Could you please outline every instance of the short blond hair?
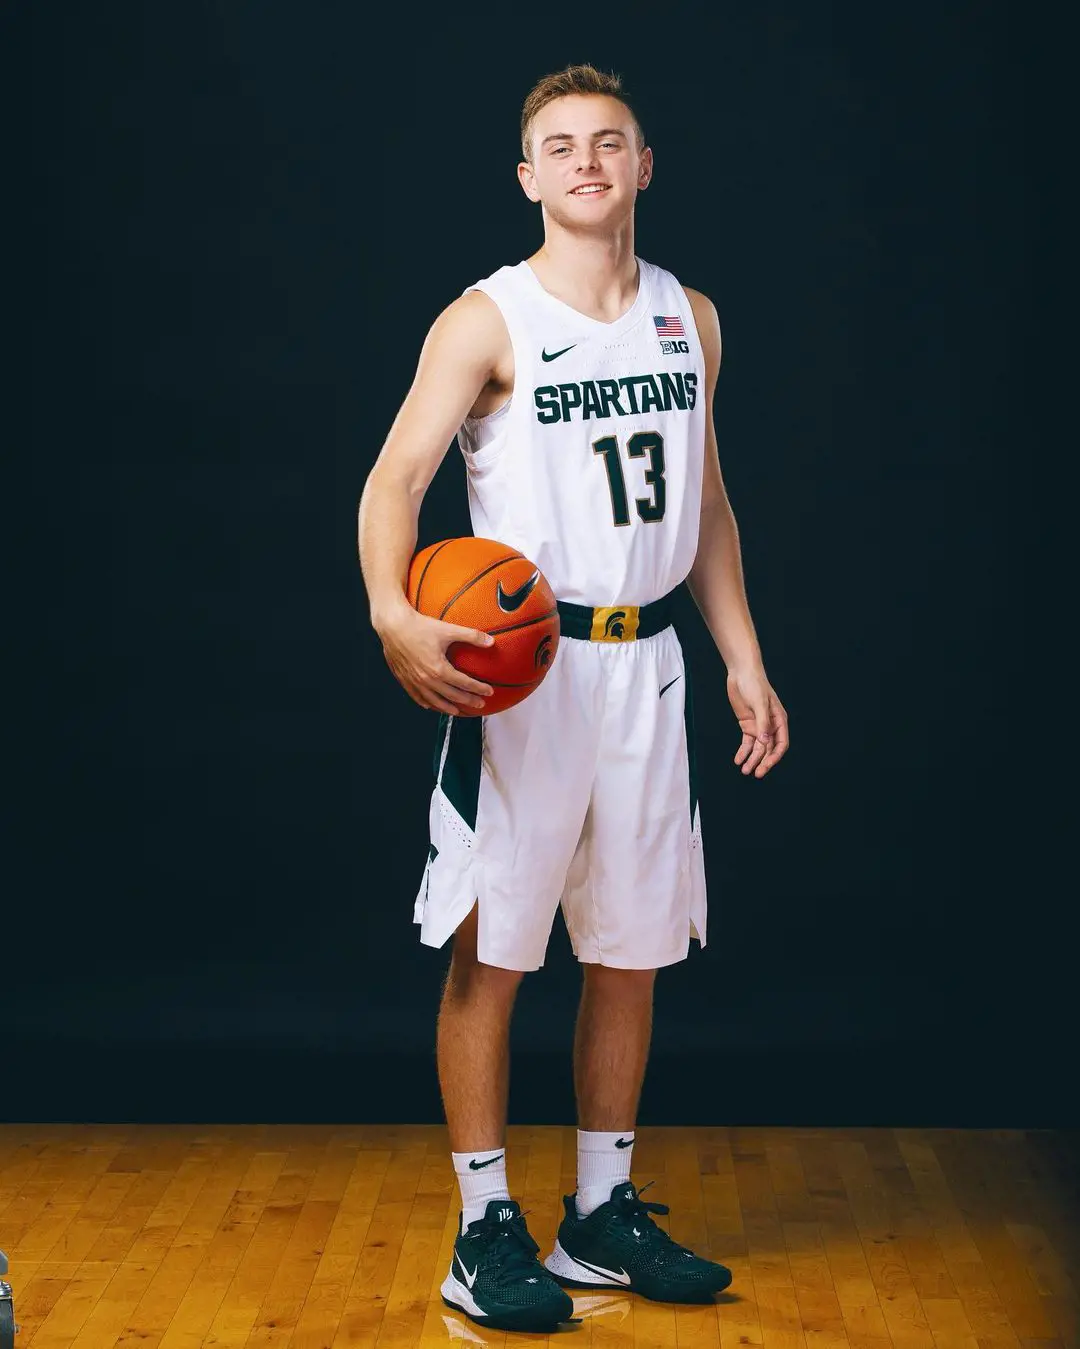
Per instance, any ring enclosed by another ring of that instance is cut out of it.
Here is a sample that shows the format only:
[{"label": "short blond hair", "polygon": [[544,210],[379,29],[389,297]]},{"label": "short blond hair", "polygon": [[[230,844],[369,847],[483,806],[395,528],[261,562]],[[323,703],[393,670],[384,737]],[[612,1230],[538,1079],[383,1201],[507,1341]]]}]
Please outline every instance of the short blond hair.
[{"label": "short blond hair", "polygon": [[606,95],[617,99],[624,104],[634,123],[639,153],[645,146],[645,138],[639,121],[623,89],[620,77],[616,74],[603,72],[588,64],[569,65],[564,70],[544,76],[534,86],[524,101],[521,117],[521,140],[523,156],[528,162],[532,162],[531,145],[532,124],[539,112],[552,101],[568,95]]}]

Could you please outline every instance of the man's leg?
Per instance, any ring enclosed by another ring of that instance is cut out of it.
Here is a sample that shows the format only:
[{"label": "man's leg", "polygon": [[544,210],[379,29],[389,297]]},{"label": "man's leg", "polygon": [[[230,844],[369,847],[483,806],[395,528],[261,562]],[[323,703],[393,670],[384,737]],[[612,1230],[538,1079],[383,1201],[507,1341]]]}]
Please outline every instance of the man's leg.
[{"label": "man's leg", "polygon": [[583,988],[575,1036],[575,1088],[578,1099],[578,1175],[576,1196],[567,1197],[553,1250],[543,1264],[565,1286],[627,1289],[664,1302],[706,1302],[730,1284],[732,1271],[677,1244],[650,1217],[651,1202],[642,1201],[629,1176],[635,1121],[650,1042],[654,971],[621,970],[585,963]]},{"label": "man's leg", "polygon": [[618,969],[595,964],[583,964],[583,981],[574,1038],[574,1077],[579,1129],[587,1131],[633,1131],[650,1047],[655,970]]},{"label": "man's leg", "polygon": [[437,1059],[439,1080],[452,1149],[457,1152],[498,1148],[504,1145],[509,1083],[509,1033],[516,994],[524,973],[482,964],[476,959],[478,910],[474,908],[455,933],[451,962],[443,988],[437,1026]]},{"label": "man's leg", "polygon": [[443,1300],[478,1323],[499,1329],[548,1332],[573,1316],[573,1301],[538,1260],[523,1259],[529,1235],[518,1203],[510,1198],[506,1185],[505,1137],[509,1078],[509,1033],[515,996],[523,973],[485,965],[476,960],[477,912],[476,906],[457,930],[438,1017],[437,1048],[439,1077],[463,1207],[449,1270],[440,1287]]},{"label": "man's leg", "polygon": [[629,1179],[636,1116],[650,1047],[655,970],[625,970],[585,962],[574,1044],[574,1074],[578,1119],[577,1209],[582,1217],[609,1200],[613,1187]]},{"label": "man's leg", "polygon": [[451,962],[444,985],[437,1023],[437,1055],[438,1073],[455,1172],[460,1186],[464,1226],[483,1216],[488,1200],[507,1196],[505,1146],[509,1080],[509,1034],[515,998],[523,973],[485,965],[477,960],[477,910],[476,906],[455,933]]}]

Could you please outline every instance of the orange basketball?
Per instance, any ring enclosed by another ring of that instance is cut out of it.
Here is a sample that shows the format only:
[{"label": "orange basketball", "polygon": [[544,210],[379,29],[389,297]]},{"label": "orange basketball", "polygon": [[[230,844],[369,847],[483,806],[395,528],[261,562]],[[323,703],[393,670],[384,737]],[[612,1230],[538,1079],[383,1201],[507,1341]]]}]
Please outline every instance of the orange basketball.
[{"label": "orange basketball", "polygon": [[542,683],[556,655],[561,627],[554,594],[542,573],[516,549],[488,538],[465,536],[434,543],[417,552],[411,562],[407,584],[408,600],[419,612],[452,623],[485,631],[496,637],[493,646],[484,648],[463,643],[451,643],[446,656],[456,668],[492,686],[495,691],[482,708],[461,707],[458,716],[486,716],[505,710],[524,699]]}]

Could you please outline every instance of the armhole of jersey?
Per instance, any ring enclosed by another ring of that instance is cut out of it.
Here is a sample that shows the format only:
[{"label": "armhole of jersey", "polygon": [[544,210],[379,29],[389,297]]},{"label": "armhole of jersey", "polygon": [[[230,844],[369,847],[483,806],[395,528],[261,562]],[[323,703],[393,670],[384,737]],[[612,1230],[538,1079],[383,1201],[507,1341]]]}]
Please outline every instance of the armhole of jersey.
[{"label": "armhole of jersey", "polygon": [[678,287],[686,303],[687,310],[689,314],[694,327],[694,332],[698,345],[700,351],[701,345],[700,331],[698,327],[696,314],[692,303],[685,287],[682,283],[676,280],[675,283]]},{"label": "armhole of jersey", "polygon": [[700,394],[704,406],[708,409],[707,397],[708,393],[707,384],[707,372],[702,341],[695,311],[685,287],[676,278],[672,278],[674,283],[678,287],[686,302],[686,307],[693,325],[701,369],[701,383]]},{"label": "armhole of jersey", "polygon": [[[503,404],[481,418],[466,417],[462,428],[471,433],[495,426],[509,416],[518,392],[520,361],[518,344],[515,339],[515,321],[510,307],[502,303],[496,292],[496,287],[489,286],[486,279],[466,288],[463,294],[479,291],[485,294],[498,308],[505,324],[511,345],[514,368],[514,382],[509,396]],[[486,467],[500,456],[501,445],[495,444],[477,452],[470,451],[466,456],[467,462],[478,468]]]}]

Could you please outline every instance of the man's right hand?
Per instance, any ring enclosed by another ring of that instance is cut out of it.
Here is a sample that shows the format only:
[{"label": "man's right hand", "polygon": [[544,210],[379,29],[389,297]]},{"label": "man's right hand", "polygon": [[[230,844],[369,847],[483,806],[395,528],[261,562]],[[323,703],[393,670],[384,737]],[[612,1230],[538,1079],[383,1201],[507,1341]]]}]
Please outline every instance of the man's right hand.
[{"label": "man's right hand", "polygon": [[459,642],[484,647],[492,646],[494,638],[478,629],[460,626],[427,616],[407,605],[395,610],[392,616],[374,625],[383,645],[383,654],[391,671],[414,702],[423,707],[450,714],[458,714],[462,706],[482,710],[484,698],[493,696],[494,688],[455,668],[446,656],[450,644]]}]

